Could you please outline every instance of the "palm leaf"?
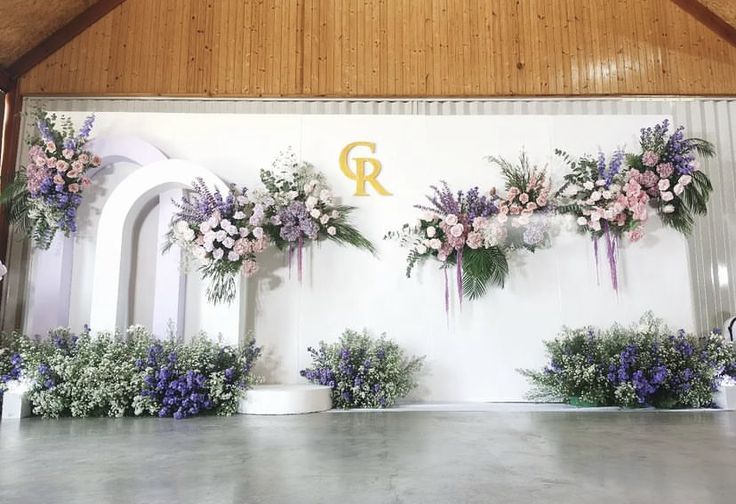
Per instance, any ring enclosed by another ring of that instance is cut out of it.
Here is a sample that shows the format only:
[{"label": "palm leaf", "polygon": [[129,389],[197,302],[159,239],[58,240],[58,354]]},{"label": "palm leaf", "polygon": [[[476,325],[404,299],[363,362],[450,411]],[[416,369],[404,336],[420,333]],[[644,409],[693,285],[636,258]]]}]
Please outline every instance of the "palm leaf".
[{"label": "palm leaf", "polygon": [[503,287],[508,273],[508,263],[504,253],[499,247],[492,247],[488,249],[466,249],[463,253],[463,288],[466,296],[471,300],[476,299],[484,295],[490,285],[495,285]]}]

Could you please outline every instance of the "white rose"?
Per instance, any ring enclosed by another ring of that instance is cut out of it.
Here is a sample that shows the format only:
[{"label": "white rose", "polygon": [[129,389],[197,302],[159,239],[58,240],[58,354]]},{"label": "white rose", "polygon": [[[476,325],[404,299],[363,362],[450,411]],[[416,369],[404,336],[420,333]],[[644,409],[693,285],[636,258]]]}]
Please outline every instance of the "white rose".
[{"label": "white rose", "polygon": [[440,239],[435,238],[429,241],[430,248],[435,249],[433,250],[438,250],[440,249],[442,244]]},{"label": "white rose", "polygon": [[433,227],[428,227],[426,230],[427,237],[432,238],[436,235],[436,229]]},{"label": "white rose", "polygon": [[236,198],[237,203],[243,206],[247,204],[248,200],[245,196],[241,195]]},{"label": "white rose", "polygon": [[661,179],[658,183],[658,189],[661,191],[665,191],[670,188],[670,183],[668,179]]},{"label": "white rose", "polygon": [[593,202],[599,201],[601,198],[601,193],[597,191],[593,191],[595,192],[592,192],[589,199]]},{"label": "white rose", "polygon": [[236,252],[234,251],[230,251],[228,254],[228,260],[232,261],[230,262],[235,262],[239,260],[240,259],[240,255]]},{"label": "white rose", "polygon": [[457,223],[450,228],[450,234],[454,237],[459,237],[463,234],[464,228],[462,224]]},{"label": "white rose", "polygon": [[209,225],[211,229],[215,228],[218,226],[219,222],[219,217],[218,217],[214,215],[210,217],[207,222]]},{"label": "white rose", "polygon": [[668,191],[666,191],[661,193],[661,199],[664,201],[671,201],[674,197],[673,193]]},{"label": "white rose", "polygon": [[584,188],[588,190],[592,190],[594,187],[594,186],[593,182],[589,181],[586,181],[583,185]]},{"label": "white rose", "polygon": [[175,231],[180,234],[184,233],[189,227],[188,223],[185,221],[181,220],[176,222],[175,227]]},{"label": "white rose", "polygon": [[314,208],[314,207],[318,202],[317,198],[314,197],[314,196],[310,196],[306,199],[305,203],[306,207],[310,209]]},{"label": "white rose", "polygon": [[682,185],[682,186],[686,186],[690,184],[692,180],[692,176],[688,175],[682,175],[679,179],[678,183]]},{"label": "white rose", "polygon": [[613,184],[610,186],[610,190],[612,193],[616,193],[620,192],[621,188],[621,186],[617,184]]},{"label": "white rose", "polygon": [[498,223],[503,224],[508,221],[508,214],[504,213],[498,213],[496,217]]},{"label": "white rose", "polygon": [[239,231],[237,227],[233,225],[231,225],[227,230],[228,234],[231,235],[235,235],[239,233]]},{"label": "white rose", "polygon": [[212,242],[208,242],[206,241],[203,245],[203,249],[207,252],[211,252],[214,248],[214,246]]},{"label": "white rose", "polygon": [[264,233],[263,229],[261,227],[257,227],[252,230],[252,232],[253,236],[257,239],[261,239],[263,237]]},{"label": "white rose", "polygon": [[245,218],[246,216],[246,214],[245,213],[241,211],[238,211],[234,213],[233,218],[236,219],[240,220]]},{"label": "white rose", "polygon": [[212,254],[214,258],[214,259],[219,260],[224,256],[224,252],[222,249],[218,248],[214,250],[213,250]]},{"label": "white rose", "polygon": [[321,215],[321,213],[319,209],[318,209],[315,208],[310,211],[310,216],[315,219],[318,219]]},{"label": "white rose", "polygon": [[684,186],[678,183],[678,184],[675,185],[673,189],[674,193],[679,196],[680,195],[684,192]]},{"label": "white rose", "polygon": [[419,255],[422,255],[426,253],[427,251],[427,247],[421,244],[417,246],[416,251]]},{"label": "white rose", "polygon": [[232,238],[228,237],[222,241],[222,245],[227,248],[229,249],[232,248],[235,242]]},{"label": "white rose", "polygon": [[609,190],[605,190],[601,192],[603,199],[610,199],[612,195],[611,191]]},{"label": "white rose", "polygon": [[211,230],[208,222],[202,222],[201,224],[200,222],[199,228],[200,232],[204,234]]},{"label": "white rose", "polygon": [[241,237],[246,237],[248,236],[250,232],[248,228],[246,227],[242,227],[238,230]]},{"label": "white rose", "polygon": [[215,240],[222,242],[227,236],[227,234],[225,230],[224,230],[217,231]]},{"label": "white rose", "polygon": [[331,192],[327,189],[324,189],[320,191],[320,195],[319,196],[320,200],[325,201],[330,200],[332,196]]},{"label": "white rose", "polygon": [[596,186],[603,187],[601,186],[605,186],[606,182],[604,179],[598,179],[596,182]]},{"label": "white rose", "polygon": [[193,241],[195,237],[195,233],[194,232],[191,228],[187,228],[182,234],[183,238],[187,241]]},{"label": "white rose", "polygon": [[444,222],[449,226],[453,226],[457,224],[458,222],[457,216],[453,214],[449,214],[451,215],[446,216]]},{"label": "white rose", "polygon": [[583,226],[587,224],[587,220],[585,217],[581,216],[577,218],[577,224],[581,226]]},{"label": "white rose", "polygon": [[203,238],[205,243],[213,243],[216,238],[217,233],[213,231],[209,231],[205,233],[204,232]]},{"label": "white rose", "polygon": [[298,191],[291,191],[287,193],[287,197],[291,200],[293,200],[297,198],[299,194]]},{"label": "white rose", "polygon": [[312,190],[312,188],[310,184],[308,183],[303,185],[303,191],[306,193],[310,193]]},{"label": "white rose", "polygon": [[271,224],[276,225],[281,225],[281,219],[279,215],[274,215],[270,220]]},{"label": "white rose", "polygon": [[333,210],[330,215],[332,219],[337,219],[339,216],[340,215],[338,211],[337,210]]},{"label": "white rose", "polygon": [[334,226],[330,226],[327,230],[328,234],[332,236],[335,236],[337,232],[336,228]]},{"label": "white rose", "polygon": [[220,227],[225,230],[227,230],[231,225],[230,221],[227,219],[223,219],[220,223]]},{"label": "white rose", "polygon": [[330,219],[329,215],[325,214],[323,214],[320,219],[321,224],[325,225]]},{"label": "white rose", "polygon": [[675,207],[673,205],[669,204],[662,207],[662,212],[667,214],[672,213],[675,211]]}]

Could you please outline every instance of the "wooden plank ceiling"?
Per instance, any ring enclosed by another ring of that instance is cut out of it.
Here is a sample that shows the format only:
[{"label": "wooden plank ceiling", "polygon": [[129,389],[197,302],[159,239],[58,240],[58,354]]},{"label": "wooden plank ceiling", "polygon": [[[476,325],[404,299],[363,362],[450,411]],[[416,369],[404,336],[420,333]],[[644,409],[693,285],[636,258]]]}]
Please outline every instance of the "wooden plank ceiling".
[{"label": "wooden plank ceiling", "polygon": [[27,52],[36,46],[52,33],[65,25],[76,16],[95,3],[98,0],[0,0],[0,66],[7,68]]},{"label": "wooden plank ceiling", "polygon": [[719,17],[736,29],[736,0],[700,0],[701,3]]}]

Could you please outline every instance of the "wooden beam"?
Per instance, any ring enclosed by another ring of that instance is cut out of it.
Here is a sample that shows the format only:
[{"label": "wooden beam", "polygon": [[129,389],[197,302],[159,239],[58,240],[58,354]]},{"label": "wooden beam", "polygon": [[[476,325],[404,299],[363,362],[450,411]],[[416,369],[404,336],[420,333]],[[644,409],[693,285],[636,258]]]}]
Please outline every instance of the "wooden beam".
[{"label": "wooden beam", "polygon": [[51,55],[126,0],[99,0],[49,36],[39,44],[25,53],[20,58],[10,65],[7,72],[15,80],[40,63],[46,58]]},{"label": "wooden beam", "polygon": [[[20,132],[22,100],[19,87],[15,86],[6,92],[2,133],[2,144],[0,154],[0,191],[5,189],[12,181],[15,175],[17,156],[21,134]],[[9,227],[9,221],[4,205],[0,209],[0,260],[5,264],[8,247]]]},{"label": "wooden beam", "polygon": [[14,88],[14,81],[5,70],[4,68],[0,67],[0,91],[7,92]]},{"label": "wooden beam", "polygon": [[703,24],[725,41],[736,47],[736,28],[727,22],[705,5],[697,0],[671,0],[678,6]]}]

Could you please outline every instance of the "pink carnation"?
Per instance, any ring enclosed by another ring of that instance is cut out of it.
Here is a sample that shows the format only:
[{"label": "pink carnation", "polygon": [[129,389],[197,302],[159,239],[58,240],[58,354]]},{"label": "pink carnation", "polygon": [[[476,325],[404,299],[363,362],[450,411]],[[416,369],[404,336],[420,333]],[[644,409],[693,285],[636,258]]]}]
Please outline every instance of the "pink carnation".
[{"label": "pink carnation", "polygon": [[673,174],[674,170],[674,169],[671,163],[664,163],[657,166],[657,172],[661,178],[668,178]]},{"label": "pink carnation", "polygon": [[242,266],[242,270],[245,276],[250,276],[257,272],[259,268],[257,262],[252,260],[245,260]]},{"label": "pink carnation", "polygon": [[642,156],[642,161],[645,166],[652,167],[656,165],[659,160],[659,156],[655,153],[651,151],[646,151]]},{"label": "pink carnation", "polygon": [[649,188],[656,185],[659,180],[657,174],[651,171],[645,171],[641,176],[640,182],[643,187]]}]

